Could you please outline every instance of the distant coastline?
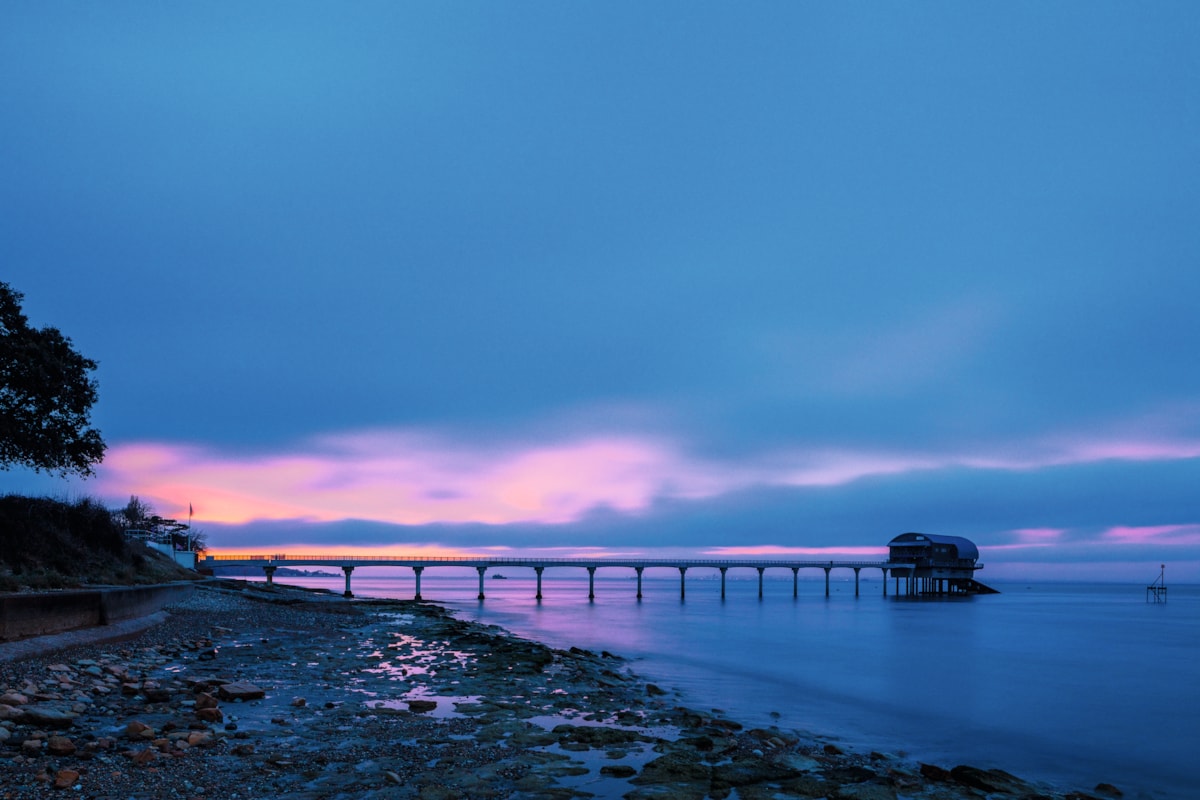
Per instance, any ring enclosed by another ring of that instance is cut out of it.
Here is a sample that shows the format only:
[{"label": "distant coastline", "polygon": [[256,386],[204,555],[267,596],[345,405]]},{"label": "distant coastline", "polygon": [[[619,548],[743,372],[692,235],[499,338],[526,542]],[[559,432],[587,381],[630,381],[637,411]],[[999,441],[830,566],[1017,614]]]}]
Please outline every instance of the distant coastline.
[{"label": "distant coastline", "polygon": [[[263,577],[263,568],[250,566],[251,567],[217,567],[213,568],[214,575],[232,577]],[[341,577],[340,574],[320,571],[314,571],[285,567],[280,567],[275,570],[275,577],[309,577],[326,578]]]}]

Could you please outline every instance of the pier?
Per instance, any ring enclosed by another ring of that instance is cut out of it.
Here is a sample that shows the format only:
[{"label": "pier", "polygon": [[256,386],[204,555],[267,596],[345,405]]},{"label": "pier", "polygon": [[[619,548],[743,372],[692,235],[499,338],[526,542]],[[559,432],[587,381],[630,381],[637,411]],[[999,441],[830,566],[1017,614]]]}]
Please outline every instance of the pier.
[{"label": "pier", "polygon": [[894,577],[896,595],[916,596],[978,594],[994,591],[972,579],[974,571],[982,568],[974,544],[958,537],[939,537],[922,534],[904,534],[892,541],[888,561],[838,561],[734,559],[643,559],[475,557],[344,556],[320,554],[206,555],[196,566],[205,572],[220,567],[261,567],[269,584],[278,568],[319,566],[339,568],[345,575],[345,598],[353,597],[351,577],[355,569],[369,567],[400,567],[414,570],[416,600],[422,600],[421,581],[425,569],[452,567],[476,569],[478,576],[478,600],[485,600],[485,577],[490,568],[530,568],[536,576],[535,600],[542,601],[542,575],[547,568],[585,569],[588,575],[588,600],[595,600],[595,574],[598,569],[632,569],[636,577],[636,599],[643,599],[643,573],[648,569],[665,569],[678,571],[680,599],[686,599],[688,570],[718,570],[721,598],[725,599],[727,574],[730,569],[756,570],[759,595],[762,599],[765,570],[791,570],[793,597],[799,596],[799,571],[806,568],[824,571],[824,595],[829,598],[831,574],[834,569],[854,571],[854,596],[860,595],[860,577],[862,569],[882,571],[883,597],[888,595],[888,576]]}]

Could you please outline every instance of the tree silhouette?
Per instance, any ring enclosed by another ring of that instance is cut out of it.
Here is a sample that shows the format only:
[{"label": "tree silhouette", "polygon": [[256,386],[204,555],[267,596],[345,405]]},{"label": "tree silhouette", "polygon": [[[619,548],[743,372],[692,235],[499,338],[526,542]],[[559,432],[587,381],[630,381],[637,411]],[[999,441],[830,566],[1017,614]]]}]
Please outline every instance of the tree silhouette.
[{"label": "tree silhouette", "polygon": [[89,412],[97,397],[97,382],[89,375],[98,365],[74,350],[71,340],[52,327],[31,328],[20,306],[23,295],[0,281],[0,469],[7,470],[16,464],[63,475],[74,472],[84,476],[92,474],[92,466],[103,459],[105,445],[99,432],[90,426]]}]

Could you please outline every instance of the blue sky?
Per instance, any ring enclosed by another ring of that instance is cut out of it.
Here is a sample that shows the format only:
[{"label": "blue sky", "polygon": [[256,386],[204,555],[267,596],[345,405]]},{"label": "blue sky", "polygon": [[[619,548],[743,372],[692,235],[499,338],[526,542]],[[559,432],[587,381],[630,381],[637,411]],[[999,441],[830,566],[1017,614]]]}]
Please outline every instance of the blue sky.
[{"label": "blue sky", "polygon": [[191,501],[213,547],[559,549],[814,552],[879,545],[907,529],[972,537],[999,572],[1149,580],[1164,560],[1178,576],[1200,581],[1200,370],[1195,369],[1200,332],[1200,10],[1192,3],[706,4],[702,3],[8,4],[0,10],[0,277],[22,292],[32,323],[58,327],[100,365],[96,420],[111,448],[96,478],[86,482],[7,472],[8,489],[149,499],[163,513],[184,515]]}]

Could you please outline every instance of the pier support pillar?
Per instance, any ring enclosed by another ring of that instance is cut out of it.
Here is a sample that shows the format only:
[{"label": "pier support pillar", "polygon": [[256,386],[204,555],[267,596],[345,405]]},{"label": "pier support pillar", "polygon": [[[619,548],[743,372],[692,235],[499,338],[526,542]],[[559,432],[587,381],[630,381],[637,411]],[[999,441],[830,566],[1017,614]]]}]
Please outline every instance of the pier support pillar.
[{"label": "pier support pillar", "polygon": [[680,593],[681,601],[685,599],[685,575],[688,567],[679,567],[680,574],[681,578],[681,588]]},{"label": "pier support pillar", "polygon": [[542,578],[544,567],[535,567],[537,587],[536,592],[535,599],[539,601],[543,600],[542,589]]},{"label": "pier support pillar", "polygon": [[862,569],[858,567],[853,568],[855,576],[855,596],[858,597],[859,595],[859,587],[860,569]]},{"label": "pier support pillar", "polygon": [[792,567],[793,575],[793,597],[798,599],[798,575],[799,567]]},{"label": "pier support pillar", "polygon": [[476,567],[479,578],[479,590],[477,598],[479,600],[485,600],[484,583],[485,572],[487,568],[485,567]]},{"label": "pier support pillar", "polygon": [[418,601],[422,600],[421,589],[421,578],[424,567],[413,567],[415,578],[415,592],[414,599]]},{"label": "pier support pillar", "polygon": [[720,595],[722,600],[724,600],[726,596],[726,579],[727,567],[719,567],[720,574],[721,586],[721,591]]},{"label": "pier support pillar", "polygon": [[828,597],[830,596],[830,577],[831,567],[824,567],[825,575],[825,596]]},{"label": "pier support pillar", "polygon": [[758,596],[760,600],[763,598],[763,577],[765,568],[760,566],[761,567],[757,567],[758,575]]},{"label": "pier support pillar", "polygon": [[884,597],[888,596],[887,586],[888,572],[886,568],[882,570],[883,577],[882,584],[883,587],[882,592]]},{"label": "pier support pillar", "polygon": [[642,581],[643,567],[635,567],[637,582],[637,592],[636,597],[639,601],[643,598],[642,587]]},{"label": "pier support pillar", "polygon": [[263,567],[266,578],[267,585],[273,585],[273,576],[277,568],[278,567],[272,566],[265,566]]},{"label": "pier support pillar", "polygon": [[351,589],[351,574],[354,570],[354,566],[343,566],[342,568],[345,575],[345,585],[344,598],[352,598],[353,596]]},{"label": "pier support pillar", "polygon": [[589,582],[589,586],[588,597],[589,601],[594,600],[595,596],[594,591],[594,576],[596,569],[595,567],[587,567]]}]

